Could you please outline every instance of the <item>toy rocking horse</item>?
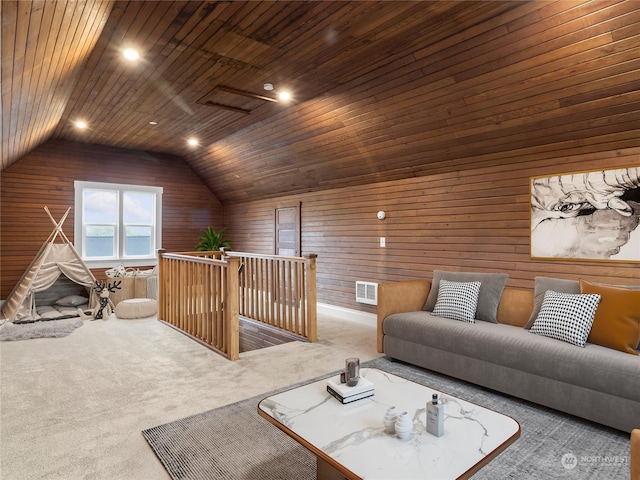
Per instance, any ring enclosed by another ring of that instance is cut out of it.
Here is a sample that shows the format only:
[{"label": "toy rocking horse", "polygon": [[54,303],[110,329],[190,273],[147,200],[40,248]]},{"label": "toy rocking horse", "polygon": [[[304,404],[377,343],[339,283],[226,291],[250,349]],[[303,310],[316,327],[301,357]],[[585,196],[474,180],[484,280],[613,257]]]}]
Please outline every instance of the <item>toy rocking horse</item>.
[{"label": "toy rocking horse", "polygon": [[99,296],[99,307],[89,310],[90,315],[86,315],[86,313],[79,308],[77,309],[79,316],[83,319],[89,319],[93,320],[102,319],[108,319],[112,312],[112,309],[109,298],[110,293],[114,293],[116,290],[121,288],[120,285],[123,281],[116,281],[112,284],[96,280],[94,287]]}]

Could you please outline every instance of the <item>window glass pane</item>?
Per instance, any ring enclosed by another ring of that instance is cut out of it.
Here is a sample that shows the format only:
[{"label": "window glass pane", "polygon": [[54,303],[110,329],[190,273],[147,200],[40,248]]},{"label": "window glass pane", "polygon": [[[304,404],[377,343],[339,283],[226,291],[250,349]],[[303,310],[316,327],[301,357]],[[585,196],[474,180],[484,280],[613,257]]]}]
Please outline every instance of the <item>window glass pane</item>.
[{"label": "window glass pane", "polygon": [[125,227],[125,255],[130,256],[137,256],[144,255],[148,256],[152,254],[152,248],[151,235],[152,231],[151,227],[130,227]]},{"label": "window glass pane", "polygon": [[124,216],[124,224],[147,225],[153,225],[155,195],[150,193],[138,192],[124,192],[123,196]]},{"label": "window glass pane", "polygon": [[162,188],[142,185],[119,184],[109,183],[75,181],[75,239],[76,246],[82,257],[98,268],[116,261],[122,261],[134,265],[140,260],[155,260],[156,250],[162,246]]},{"label": "window glass pane", "polygon": [[86,248],[85,257],[114,257],[115,233],[115,228],[111,226],[86,226]]},{"label": "window glass pane", "polygon": [[116,191],[98,190],[85,189],[83,193],[83,210],[85,223],[102,223],[115,224],[118,220],[118,203]]}]

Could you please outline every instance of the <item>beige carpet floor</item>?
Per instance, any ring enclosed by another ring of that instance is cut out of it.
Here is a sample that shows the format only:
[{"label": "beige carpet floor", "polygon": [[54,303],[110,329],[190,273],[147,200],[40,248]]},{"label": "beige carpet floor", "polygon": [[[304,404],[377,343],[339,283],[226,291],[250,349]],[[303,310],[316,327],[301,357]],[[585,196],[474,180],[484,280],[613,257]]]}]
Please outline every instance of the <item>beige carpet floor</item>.
[{"label": "beige carpet floor", "polygon": [[67,337],[39,339],[0,343],[0,480],[57,479],[104,479],[113,480],[170,478],[141,434],[142,430],[260,394],[342,368],[345,357],[358,355],[362,361],[377,357],[375,326],[320,314],[318,326],[319,341],[315,344],[295,342],[241,354],[240,360],[231,362],[154,319],[90,321]]}]

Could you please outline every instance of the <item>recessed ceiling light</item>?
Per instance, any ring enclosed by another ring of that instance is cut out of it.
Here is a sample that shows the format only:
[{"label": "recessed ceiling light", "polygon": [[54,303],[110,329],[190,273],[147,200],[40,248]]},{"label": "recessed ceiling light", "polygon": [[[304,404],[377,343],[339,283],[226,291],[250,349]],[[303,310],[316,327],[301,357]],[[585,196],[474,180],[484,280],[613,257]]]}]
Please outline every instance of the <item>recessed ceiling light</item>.
[{"label": "recessed ceiling light", "polygon": [[139,56],[139,54],[136,50],[131,48],[128,48],[123,51],[123,56],[128,60],[133,61],[138,60]]},{"label": "recessed ceiling light", "polygon": [[285,102],[290,100],[291,98],[291,94],[287,91],[282,91],[278,93],[278,99],[281,101]]},{"label": "recessed ceiling light", "polygon": [[152,125],[156,125],[159,123],[155,121],[149,121],[149,124]]},{"label": "recessed ceiling light", "polygon": [[79,129],[86,129],[88,125],[87,124],[85,121],[80,120],[74,122],[75,126]]},{"label": "recessed ceiling light", "polygon": [[274,88],[273,84],[271,83],[264,83],[263,88],[267,91],[272,91]]},{"label": "recessed ceiling light", "polygon": [[188,144],[191,146],[197,146],[199,143],[197,139],[192,137],[188,139]]}]

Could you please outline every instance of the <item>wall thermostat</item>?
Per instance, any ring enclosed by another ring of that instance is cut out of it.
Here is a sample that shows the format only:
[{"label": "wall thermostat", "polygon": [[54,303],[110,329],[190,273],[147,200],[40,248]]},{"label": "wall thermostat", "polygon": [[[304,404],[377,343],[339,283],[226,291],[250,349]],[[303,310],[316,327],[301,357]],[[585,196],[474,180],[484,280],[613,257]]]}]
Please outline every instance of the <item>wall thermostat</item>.
[{"label": "wall thermostat", "polygon": [[378,211],[377,216],[378,219],[381,220],[385,219],[386,215],[384,211]]}]

